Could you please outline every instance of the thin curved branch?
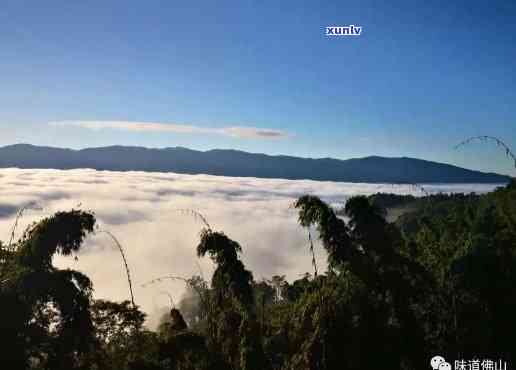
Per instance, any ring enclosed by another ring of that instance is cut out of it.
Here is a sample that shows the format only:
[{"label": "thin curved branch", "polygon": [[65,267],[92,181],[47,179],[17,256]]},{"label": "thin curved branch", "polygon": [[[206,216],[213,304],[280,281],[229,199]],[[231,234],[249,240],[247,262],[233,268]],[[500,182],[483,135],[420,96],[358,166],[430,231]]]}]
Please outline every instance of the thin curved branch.
[{"label": "thin curved branch", "polygon": [[196,265],[197,266],[201,277],[204,282],[205,280],[205,279],[203,271],[198,261],[195,261]]},{"label": "thin curved branch", "polygon": [[209,297],[209,293],[207,292],[205,297],[203,293],[199,287],[192,283],[190,279],[188,279],[178,276],[170,275],[166,275],[168,276],[163,276],[156,278],[141,285],[144,288],[150,285],[162,282],[164,280],[182,281],[183,282],[190,287],[196,292],[199,297],[200,304],[205,316],[208,321],[208,325],[211,327],[213,325],[211,316],[212,308],[209,302],[210,302]]},{"label": "thin curved branch", "polygon": [[211,231],[212,229],[205,216],[199,212],[193,209],[174,209],[171,211],[176,211],[181,213],[182,214],[193,216],[196,221],[200,221],[207,229]]},{"label": "thin curved branch", "polygon": [[162,290],[158,293],[165,295],[167,295],[170,301],[171,307],[171,308],[175,308],[175,304],[174,300],[172,296],[169,292]]},{"label": "thin curved branch", "polygon": [[131,299],[131,302],[134,309],[136,306],[135,304],[133,291],[132,284],[129,267],[127,261],[124,251],[124,250],[121,244],[118,240],[110,231],[104,230],[98,230],[98,232],[107,234],[114,242],[118,249],[122,257],[126,272],[129,287]]},{"label": "thin curved branch", "polygon": [[210,310],[209,301],[209,296],[204,297],[202,290],[188,279],[178,276],[170,275],[166,275],[168,276],[163,276],[156,278],[141,285],[144,288],[150,285],[162,282],[164,280],[182,281],[183,282],[190,287],[196,292],[199,297],[200,302],[208,314]]},{"label": "thin curved branch", "polygon": [[516,169],[516,156],[509,146],[505,142],[498,138],[493,136],[484,135],[478,136],[471,137],[461,142],[453,148],[458,149],[463,146],[470,144],[471,142],[478,141],[486,142],[487,141],[494,141],[498,146],[502,147],[505,152],[505,155],[509,158],[514,162],[514,166]]},{"label": "thin curved branch", "polygon": [[12,251],[14,251],[14,246],[13,248],[12,244],[14,241],[16,230],[18,226],[19,222],[19,221],[23,216],[24,212],[30,209],[39,210],[43,209],[36,204],[38,203],[30,202],[19,209],[16,216],[14,223],[11,230],[9,244],[8,242],[7,250]]},{"label": "thin curved branch", "polygon": [[313,240],[311,234],[310,230],[308,228],[308,232],[309,246],[312,256],[312,264],[314,268],[314,277],[317,278],[318,274],[318,272],[315,255]]},{"label": "thin curved branch", "polygon": [[204,298],[202,292],[198,288],[196,285],[192,284],[190,280],[179,276],[169,275],[166,276],[163,276],[156,278],[141,285],[143,289],[144,288],[150,285],[162,282],[164,280],[182,281],[193,289],[195,290],[202,302],[204,302]]}]

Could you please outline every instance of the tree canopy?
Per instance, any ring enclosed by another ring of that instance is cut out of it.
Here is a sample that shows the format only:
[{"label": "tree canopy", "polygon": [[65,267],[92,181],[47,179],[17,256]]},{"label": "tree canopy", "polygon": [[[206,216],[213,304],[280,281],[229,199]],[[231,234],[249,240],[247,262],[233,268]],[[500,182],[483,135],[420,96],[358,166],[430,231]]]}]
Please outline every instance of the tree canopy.
[{"label": "tree canopy", "polygon": [[307,259],[313,258],[313,248],[324,248],[328,263],[311,271],[299,271],[301,277],[291,282],[281,274],[257,281],[241,260],[246,248],[221,231],[213,231],[206,222],[197,247],[198,257],[212,259],[216,269],[208,282],[201,276],[182,278],[188,287],[184,297],[165,314],[156,330],[145,328],[145,314],[131,301],[115,302],[93,299],[93,285],[86,275],[72,269],[59,269],[51,263],[55,254],[73,256],[80,252],[86,237],[95,231],[94,213],[78,210],[59,212],[28,227],[19,240],[0,244],[0,342],[2,346],[2,364],[11,369],[142,369],[165,370],[237,369],[308,370],[393,368],[406,369],[428,369],[430,358],[437,353],[447,358],[502,358],[510,364],[516,361],[515,337],[516,327],[516,184],[514,180],[509,184],[485,195],[463,194],[416,197],[379,194],[349,198],[343,209],[335,209],[316,196],[302,196],[294,204],[300,224],[310,233],[311,249],[306,249]]}]

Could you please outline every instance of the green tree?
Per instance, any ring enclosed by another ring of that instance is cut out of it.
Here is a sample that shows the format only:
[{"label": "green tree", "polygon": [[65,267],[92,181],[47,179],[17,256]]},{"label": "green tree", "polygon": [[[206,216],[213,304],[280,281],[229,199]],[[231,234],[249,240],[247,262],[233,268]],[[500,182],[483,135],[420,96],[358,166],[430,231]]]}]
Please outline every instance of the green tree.
[{"label": "green tree", "polygon": [[84,363],[85,355],[92,347],[94,336],[89,306],[91,301],[92,285],[88,277],[77,271],[67,269],[62,271],[51,264],[54,254],[71,255],[79,250],[86,235],[92,232],[95,224],[95,217],[91,213],[78,210],[67,212],[59,212],[52,216],[30,226],[19,240],[9,248],[2,248],[0,262],[0,327],[2,327],[1,343],[4,355],[2,361],[13,368],[22,369],[30,365],[58,369],[73,369],[88,365]]},{"label": "green tree", "polygon": [[252,275],[250,271],[246,270],[238,255],[242,250],[240,245],[222,233],[204,229],[201,233],[201,239],[196,251],[200,257],[208,254],[217,266],[212,278],[214,313],[215,318],[213,332],[210,331],[214,347],[220,350],[234,369],[250,370],[255,369],[266,369],[268,365],[263,352],[259,327],[256,317]]}]

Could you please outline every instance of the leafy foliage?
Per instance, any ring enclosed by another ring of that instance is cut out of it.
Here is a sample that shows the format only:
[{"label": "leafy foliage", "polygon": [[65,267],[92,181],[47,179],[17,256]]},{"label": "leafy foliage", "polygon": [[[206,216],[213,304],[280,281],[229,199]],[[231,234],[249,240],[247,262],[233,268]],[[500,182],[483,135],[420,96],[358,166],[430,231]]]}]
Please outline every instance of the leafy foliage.
[{"label": "leafy foliage", "polygon": [[57,253],[67,255],[78,251],[87,233],[93,232],[95,217],[90,213],[76,210],[69,212],[60,212],[29,227],[13,249],[3,249],[0,261],[1,300],[0,309],[0,326],[4,329],[0,339],[5,355],[5,362],[16,368],[26,368],[31,363],[36,363],[42,366],[58,369],[70,367],[74,364],[81,364],[85,353],[91,348],[94,335],[89,306],[91,298],[92,286],[87,276],[72,270],[59,270],[52,265],[52,256]]},{"label": "leafy foliage", "polygon": [[29,227],[20,240],[0,246],[0,340],[3,351],[2,363],[11,369],[99,369],[205,370],[267,369],[288,370],[397,368],[402,369],[428,369],[428,359],[437,353],[449,358],[502,358],[509,363],[516,361],[514,344],[516,329],[516,212],[516,184],[515,180],[489,194],[433,195],[420,198],[387,194],[350,198],[342,210],[334,209],[317,197],[305,195],[295,202],[301,226],[309,228],[311,241],[317,237],[328,256],[327,271],[322,274],[321,265],[313,275],[306,273],[291,283],[281,274],[257,282],[241,260],[242,246],[221,232],[213,231],[205,219],[197,250],[199,257],[210,257],[217,267],[209,283],[201,275],[186,279],[172,275],[154,280],[169,278],[183,280],[188,288],[184,298],[164,317],[156,332],[144,327],[145,315],[131,301],[115,302],[92,299],[92,285],[88,277],[75,270],[60,270],[51,264],[55,254],[72,255],[79,251],[86,236],[94,230],[94,214],[76,210],[58,213]]}]

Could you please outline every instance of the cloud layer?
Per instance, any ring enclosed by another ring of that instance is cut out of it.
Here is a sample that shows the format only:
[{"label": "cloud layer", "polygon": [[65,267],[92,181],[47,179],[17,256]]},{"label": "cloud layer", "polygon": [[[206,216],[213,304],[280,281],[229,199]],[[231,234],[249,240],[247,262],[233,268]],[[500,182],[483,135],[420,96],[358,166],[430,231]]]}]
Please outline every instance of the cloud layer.
[{"label": "cloud layer", "polygon": [[[208,279],[214,268],[208,259],[198,260],[195,253],[201,225],[195,218],[180,210],[193,209],[203,214],[215,230],[221,230],[242,245],[244,262],[257,280],[277,274],[284,274],[291,280],[308,271],[312,271],[306,234],[297,224],[297,216],[291,205],[296,198],[304,194],[314,194],[337,206],[343,205],[348,197],[359,194],[370,194],[382,191],[418,195],[420,191],[412,186],[343,183],[246,178],[234,178],[203,175],[182,175],[170,173],[120,172],[85,170],[35,170],[1,169],[0,175],[0,240],[8,241],[17,211],[24,206],[31,206],[20,221],[18,236],[29,223],[60,210],[67,210],[78,206],[95,212],[101,228],[112,232],[125,248],[134,283],[136,301],[150,316],[149,325],[154,325],[163,309],[168,306],[168,297],[161,292],[168,291],[178,302],[184,289],[182,283],[169,281],[143,288],[142,284],[162,275],[174,275],[186,277],[199,273],[199,267]],[[129,295],[123,265],[117,250],[107,235],[99,233],[88,238],[76,263],[72,258],[56,257],[55,263],[62,267],[69,267],[83,271],[93,280],[96,297],[117,300],[128,299]],[[493,185],[442,185],[425,187],[428,192],[484,192],[492,189]],[[325,256],[320,245],[316,245],[318,264],[324,266]]]},{"label": "cloud layer", "polygon": [[100,130],[111,129],[136,132],[164,132],[184,134],[214,134],[236,138],[259,139],[275,139],[286,138],[290,135],[283,131],[270,129],[249,127],[237,127],[207,128],[190,125],[167,123],[145,122],[121,121],[62,121],[58,122],[51,122],[50,125],[57,126],[71,126],[94,130]]}]

